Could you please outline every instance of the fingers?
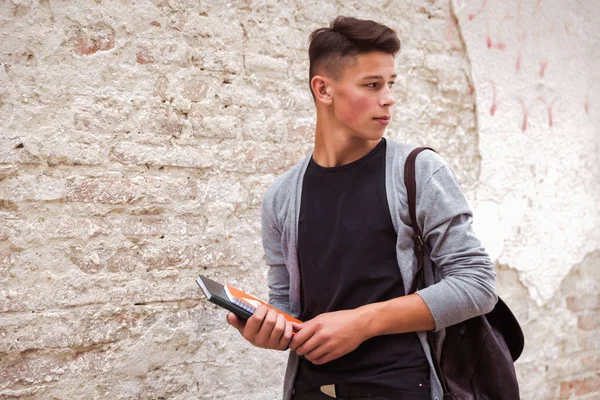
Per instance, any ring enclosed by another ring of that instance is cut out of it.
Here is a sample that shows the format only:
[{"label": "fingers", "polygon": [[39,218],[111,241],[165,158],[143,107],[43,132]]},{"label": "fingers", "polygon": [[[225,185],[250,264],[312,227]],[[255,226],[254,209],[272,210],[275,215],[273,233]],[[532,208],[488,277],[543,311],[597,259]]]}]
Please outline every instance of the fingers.
[{"label": "fingers", "polygon": [[255,337],[258,333],[263,323],[269,309],[265,306],[261,306],[256,309],[251,317],[247,321],[242,333],[244,337],[248,340]]},{"label": "fingers", "polygon": [[[274,310],[264,306],[261,306],[255,310],[254,314],[239,329],[245,339],[255,346],[265,348],[281,350],[287,349],[292,337],[293,328],[292,323],[288,322],[283,315],[279,314]],[[238,322],[232,317],[228,317],[228,322],[236,327],[241,325],[233,325]]]},{"label": "fingers", "polygon": [[288,347],[290,342],[293,335],[293,328],[291,323],[287,321],[283,315],[278,315],[278,324],[281,319],[282,332],[276,347],[279,350],[286,350]]},{"label": "fingers", "polygon": [[[319,346],[319,342],[313,336],[312,338],[308,340],[296,349],[296,353],[300,356],[307,355],[312,352],[314,352]],[[315,355],[322,355],[322,349],[321,351],[314,353],[312,358],[316,358]]]},{"label": "fingers", "polygon": [[244,328],[245,322],[244,320],[240,318],[236,315],[231,312],[227,314],[226,319],[229,324],[240,331]]},{"label": "fingers", "polygon": [[302,356],[313,364],[320,365],[328,362],[339,357],[336,353],[330,341],[325,341],[318,335],[314,335],[299,346],[296,350],[297,355]]},{"label": "fingers", "polygon": [[285,318],[280,314],[276,314],[276,318],[275,325],[272,330],[269,337],[269,347],[278,348],[280,347],[280,342],[283,336],[285,330],[286,324]]},{"label": "fingers", "polygon": [[338,357],[333,356],[333,352],[329,352],[325,350],[325,346],[319,346],[310,352],[305,355],[305,358],[315,365],[321,365],[326,363]]},{"label": "fingers", "polygon": [[262,323],[258,330],[256,331],[255,336],[256,344],[260,347],[268,347],[269,343],[269,340],[274,333],[273,332],[277,319],[277,312],[271,309],[266,309],[265,315],[263,319]]},{"label": "fingers", "polygon": [[[319,345],[322,340],[318,338],[316,334],[317,330],[316,326],[310,325],[311,326],[306,326],[293,337],[290,345],[290,349],[294,350],[299,356],[305,355],[316,349]],[[315,353],[320,355],[322,353]]]},{"label": "fingers", "polygon": [[312,349],[312,347],[308,348],[309,347],[302,347],[308,340],[312,338],[316,331],[316,327],[313,325],[304,325],[302,329],[297,332],[294,336],[289,346],[290,348],[298,353],[298,355],[304,355],[307,351]]},{"label": "fingers", "polygon": [[303,324],[300,324],[295,322],[291,322],[293,330],[297,332],[301,330],[303,328]]}]

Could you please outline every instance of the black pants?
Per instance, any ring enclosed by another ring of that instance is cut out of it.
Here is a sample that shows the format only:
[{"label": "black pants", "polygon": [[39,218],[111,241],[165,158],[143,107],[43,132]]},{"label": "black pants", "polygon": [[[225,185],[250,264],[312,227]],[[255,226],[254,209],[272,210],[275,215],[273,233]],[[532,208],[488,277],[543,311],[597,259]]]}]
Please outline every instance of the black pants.
[{"label": "black pants", "polygon": [[[343,400],[378,400],[430,400],[430,393],[425,393],[393,391],[387,390],[373,385],[351,384],[349,385],[336,385],[336,399]],[[318,390],[300,393],[294,393],[291,400],[330,400],[334,398]]]},{"label": "black pants", "polygon": [[[292,400],[332,400],[333,398],[323,393],[319,392],[312,392],[308,393],[305,393],[292,396]],[[349,399],[356,400],[399,400],[393,398],[377,396],[375,397],[339,397],[339,396],[335,398],[338,400],[345,400]],[[426,398],[429,399],[429,397]]]}]

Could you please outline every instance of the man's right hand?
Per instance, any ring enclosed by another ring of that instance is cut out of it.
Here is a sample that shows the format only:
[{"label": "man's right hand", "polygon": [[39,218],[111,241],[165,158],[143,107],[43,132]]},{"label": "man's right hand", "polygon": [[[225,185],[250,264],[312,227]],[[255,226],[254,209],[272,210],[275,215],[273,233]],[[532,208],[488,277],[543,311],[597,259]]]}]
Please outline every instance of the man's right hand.
[{"label": "man's right hand", "polygon": [[286,350],[292,337],[293,327],[292,323],[287,321],[284,316],[263,305],[256,309],[253,315],[246,321],[240,318],[233,313],[228,313],[227,318],[227,322],[238,330],[244,338],[256,347],[279,350]]}]

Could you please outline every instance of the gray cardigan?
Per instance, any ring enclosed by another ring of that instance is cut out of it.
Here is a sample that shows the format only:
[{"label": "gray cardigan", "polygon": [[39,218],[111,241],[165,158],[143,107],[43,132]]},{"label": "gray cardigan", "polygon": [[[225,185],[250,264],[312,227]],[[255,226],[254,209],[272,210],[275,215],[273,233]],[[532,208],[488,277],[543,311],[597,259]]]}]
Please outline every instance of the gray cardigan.
[{"label": "gray cardigan", "polygon": [[[434,152],[426,151],[417,156],[416,169],[417,197],[416,204],[417,219],[426,243],[428,255],[425,266],[427,287],[417,292],[428,306],[435,320],[436,341],[440,350],[446,327],[492,310],[497,300],[495,292],[495,272],[491,261],[472,229],[472,212],[455,176],[445,161]],[[297,250],[297,232],[303,177],[312,153],[277,179],[266,192],[262,205],[262,233],[263,245],[268,266],[269,303],[295,316],[300,316],[300,274]],[[412,231],[408,209],[406,191],[403,181],[405,158],[414,147],[398,143],[388,139],[386,158],[386,192],[393,225],[398,235],[396,249],[397,259],[406,293],[411,286],[416,269],[416,260],[413,250]],[[441,399],[443,395],[441,385],[433,367],[430,348],[427,341],[425,332],[417,332],[431,368],[431,387],[432,399]],[[290,400],[299,359],[294,352],[290,352],[284,383],[284,400]]]}]

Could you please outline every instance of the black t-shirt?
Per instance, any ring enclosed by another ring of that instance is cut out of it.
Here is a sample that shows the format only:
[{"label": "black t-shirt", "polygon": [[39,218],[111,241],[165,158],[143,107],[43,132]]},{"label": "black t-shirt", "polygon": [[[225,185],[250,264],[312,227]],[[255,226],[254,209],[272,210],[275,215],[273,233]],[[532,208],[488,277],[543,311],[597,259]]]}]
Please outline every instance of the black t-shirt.
[{"label": "black t-shirt", "polygon": [[[298,231],[298,247],[301,277],[302,320],[307,321],[322,313],[356,308],[366,304],[383,301],[405,295],[396,256],[396,244],[397,236],[392,223],[385,190],[385,165],[386,143],[384,138],[373,150],[359,160],[337,167],[323,168],[311,160],[304,175]],[[353,352],[320,366],[301,358],[295,388],[299,390],[313,389],[325,384],[338,383],[372,383],[392,390],[422,392],[429,391],[429,366],[416,333],[408,333],[374,337],[364,342]]]}]

